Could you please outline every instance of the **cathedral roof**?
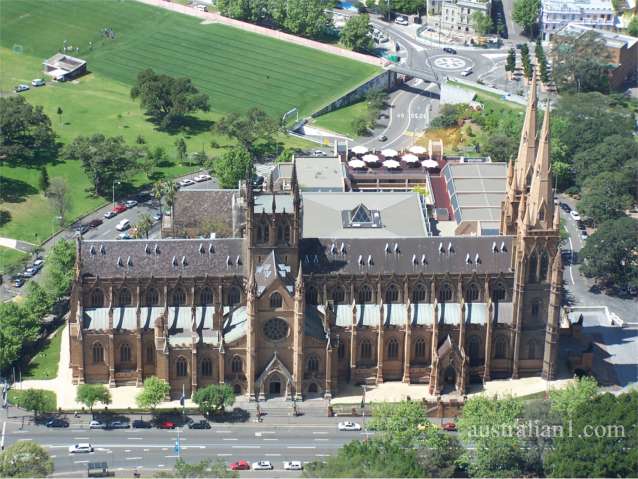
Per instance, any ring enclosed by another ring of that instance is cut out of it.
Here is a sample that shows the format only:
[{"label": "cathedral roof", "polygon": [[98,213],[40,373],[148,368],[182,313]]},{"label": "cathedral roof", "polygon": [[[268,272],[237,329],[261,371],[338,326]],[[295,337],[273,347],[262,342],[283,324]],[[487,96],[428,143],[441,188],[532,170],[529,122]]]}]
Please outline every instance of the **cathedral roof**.
[{"label": "cathedral roof", "polygon": [[262,263],[256,267],[255,274],[255,278],[257,285],[257,294],[260,295],[274,282],[278,279],[282,281],[285,285],[290,294],[292,294],[294,290],[294,278],[291,274],[291,269],[289,265],[285,264],[281,257],[272,250],[270,254],[268,254]]},{"label": "cathedral roof", "polygon": [[232,210],[234,198],[239,196],[238,190],[202,189],[185,189],[177,191],[174,202],[172,219],[176,228],[197,228],[212,220],[217,224],[215,229],[218,237],[227,237],[231,235],[233,227]]},{"label": "cathedral roof", "polygon": [[159,240],[83,240],[80,245],[81,276],[124,277],[173,277],[186,276],[190,277],[211,275],[220,276],[243,275],[244,259],[242,255],[243,240],[239,238],[206,240],[196,239]]},{"label": "cathedral roof", "polygon": [[305,274],[312,273],[373,274],[411,274],[420,273],[427,274],[462,273],[493,274],[511,272],[512,236],[488,236],[474,237],[457,237],[401,238],[307,238],[302,240],[300,255]]}]

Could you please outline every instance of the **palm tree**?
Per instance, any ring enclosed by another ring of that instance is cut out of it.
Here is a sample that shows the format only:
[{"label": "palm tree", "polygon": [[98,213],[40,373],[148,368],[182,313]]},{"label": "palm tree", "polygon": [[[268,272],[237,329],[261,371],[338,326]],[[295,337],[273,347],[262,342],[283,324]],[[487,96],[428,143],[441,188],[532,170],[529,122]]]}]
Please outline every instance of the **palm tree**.
[{"label": "palm tree", "polygon": [[174,230],[174,222],[173,207],[176,194],[178,190],[174,183],[169,181],[169,182],[165,183],[164,196],[167,207],[170,209],[171,220],[172,230],[172,236],[175,237]]},{"label": "palm tree", "polygon": [[161,180],[154,182],[152,189],[152,196],[158,201],[160,206],[161,211],[162,199],[165,189],[165,184]]},{"label": "palm tree", "polygon": [[148,235],[153,225],[153,220],[149,214],[142,214],[136,226],[139,236],[144,235],[148,240]]}]

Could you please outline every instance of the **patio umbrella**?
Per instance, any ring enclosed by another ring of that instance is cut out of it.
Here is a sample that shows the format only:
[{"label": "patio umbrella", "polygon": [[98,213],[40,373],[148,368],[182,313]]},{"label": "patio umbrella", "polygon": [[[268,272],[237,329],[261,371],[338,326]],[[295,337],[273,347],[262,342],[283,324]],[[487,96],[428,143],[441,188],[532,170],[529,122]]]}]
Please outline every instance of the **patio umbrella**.
[{"label": "patio umbrella", "polygon": [[383,162],[383,166],[387,168],[393,169],[396,168],[400,168],[400,164],[398,161],[394,160],[387,160]]},{"label": "patio umbrella", "polygon": [[369,151],[368,148],[362,145],[359,145],[352,148],[351,151],[356,154],[364,154],[368,152]]},{"label": "patio umbrella", "polygon": [[402,155],[402,160],[407,163],[417,163],[419,162],[419,158],[416,155],[409,153]]},{"label": "patio umbrella", "polygon": [[409,148],[409,151],[414,154],[419,155],[425,154],[427,151],[427,149],[421,146],[416,145],[418,146],[413,146]]},{"label": "patio umbrella", "polygon": [[363,161],[367,163],[374,163],[378,162],[379,158],[377,155],[371,154],[367,154],[362,157]]},{"label": "patio umbrella", "polygon": [[366,163],[364,161],[357,159],[355,159],[348,162],[348,165],[353,168],[364,168],[366,167]]},{"label": "patio umbrella", "polygon": [[428,160],[424,160],[422,163],[422,166],[426,168],[438,168],[439,166],[437,162],[433,160],[429,159]]},{"label": "patio umbrella", "polygon": [[398,156],[398,152],[396,150],[389,148],[381,150],[381,154],[385,157],[394,157]]}]

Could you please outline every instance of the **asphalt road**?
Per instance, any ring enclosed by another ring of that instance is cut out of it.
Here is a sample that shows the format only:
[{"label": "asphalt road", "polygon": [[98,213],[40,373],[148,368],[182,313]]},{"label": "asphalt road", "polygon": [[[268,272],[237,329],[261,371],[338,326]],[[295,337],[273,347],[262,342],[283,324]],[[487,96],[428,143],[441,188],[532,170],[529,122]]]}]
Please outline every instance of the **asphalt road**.
[{"label": "asphalt road", "polygon": [[[229,464],[240,459],[252,462],[259,460],[269,460],[273,463],[276,475],[299,476],[299,472],[283,471],[283,461],[294,460],[308,462],[327,457],[348,441],[365,437],[366,433],[358,432],[341,432],[336,429],[339,418],[311,418],[292,425],[282,418],[266,418],[263,423],[213,424],[210,430],[180,429],[179,433],[182,458],[189,462],[197,462],[203,459],[219,459]],[[46,448],[53,457],[56,475],[85,474],[87,462],[107,462],[110,470],[123,471],[141,470],[143,476],[149,476],[153,470],[170,470],[177,458],[175,446],[179,430],[137,429],[113,430],[89,430],[72,422],[68,429],[52,429],[35,425],[26,425],[21,431],[19,422],[6,422],[5,446],[21,440],[34,441]],[[94,446],[95,452],[88,454],[72,454],[68,452],[69,445],[86,441]],[[242,476],[273,476],[273,472],[263,471],[241,472]]]}]

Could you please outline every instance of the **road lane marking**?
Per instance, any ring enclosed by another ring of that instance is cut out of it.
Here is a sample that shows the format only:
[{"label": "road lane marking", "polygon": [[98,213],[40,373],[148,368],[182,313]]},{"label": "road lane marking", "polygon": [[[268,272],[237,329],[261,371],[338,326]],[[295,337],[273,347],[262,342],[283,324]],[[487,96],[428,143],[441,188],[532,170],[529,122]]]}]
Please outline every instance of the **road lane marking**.
[{"label": "road lane marking", "polygon": [[167,458],[177,458],[180,456],[176,455],[167,455],[163,457]]},{"label": "road lane marking", "polygon": [[233,431],[227,430],[217,430],[219,431],[214,431],[215,433],[222,434],[230,433]]},{"label": "road lane marking", "polygon": [[230,456],[233,454],[227,453],[218,453],[217,456],[221,457],[225,457]]},{"label": "road lane marking", "polygon": [[282,455],[278,453],[272,453],[270,454],[264,454],[264,456],[269,457],[279,457]]},{"label": "road lane marking", "polygon": [[316,446],[289,446],[286,448],[291,449],[316,449]]},{"label": "road lane marking", "polygon": [[49,457],[53,459],[57,458],[57,455],[52,455]]},{"label": "road lane marking", "polygon": [[313,440],[318,441],[327,441],[330,439],[324,438],[316,438]]},{"label": "road lane marking", "polygon": [[330,457],[330,455],[326,454],[315,454],[316,457]]},{"label": "road lane marking", "polygon": [[328,432],[326,431],[315,431],[312,433],[316,435],[323,434],[328,434]]},{"label": "road lane marking", "polygon": [[279,439],[273,438],[265,438],[262,440],[267,441],[279,441]]},{"label": "road lane marking", "polygon": [[126,449],[124,452],[127,453],[132,451],[130,449]]},{"label": "road lane marking", "polygon": [[239,439],[237,438],[223,438],[224,441],[236,441]]},{"label": "road lane marking", "polygon": [[141,440],[144,438],[138,437],[130,437],[126,439],[130,440]]},{"label": "road lane marking", "polygon": [[259,449],[262,447],[258,445],[233,445],[232,448],[243,449],[243,448],[254,449]]},{"label": "road lane marking", "polygon": [[163,464],[158,464],[157,467],[162,468],[160,467],[165,467],[165,465]]},{"label": "road lane marking", "polygon": [[77,460],[79,461],[74,461],[74,464],[82,464],[90,462],[87,460]]},{"label": "road lane marking", "polygon": [[[570,250],[571,252],[570,259],[570,263],[569,268],[570,278],[573,286],[575,283],[572,270],[572,266],[574,258],[573,243],[572,244],[571,234],[569,237]],[[569,232],[566,227],[565,228],[569,235]]]},{"label": "road lane marking", "polygon": [[144,448],[143,451],[144,452],[149,452],[149,449],[148,448]]},{"label": "road lane marking", "polygon": [[88,437],[75,437],[72,439],[83,440],[87,440],[90,438]]},{"label": "road lane marking", "polygon": [[125,460],[140,460],[143,458],[141,457],[128,457],[130,458],[125,458]]}]

